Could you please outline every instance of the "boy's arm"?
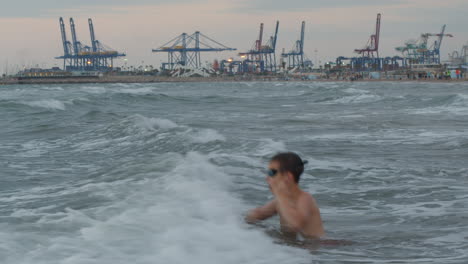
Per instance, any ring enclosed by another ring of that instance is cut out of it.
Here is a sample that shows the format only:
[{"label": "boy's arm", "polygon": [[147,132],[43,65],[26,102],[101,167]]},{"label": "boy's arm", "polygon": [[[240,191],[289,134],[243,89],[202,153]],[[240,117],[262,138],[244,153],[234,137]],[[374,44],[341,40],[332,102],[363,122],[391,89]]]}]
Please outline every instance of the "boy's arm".
[{"label": "boy's arm", "polygon": [[277,213],[276,206],[276,200],[272,200],[263,206],[257,208],[250,211],[245,218],[246,222],[251,223],[266,219],[270,217],[275,215]]}]

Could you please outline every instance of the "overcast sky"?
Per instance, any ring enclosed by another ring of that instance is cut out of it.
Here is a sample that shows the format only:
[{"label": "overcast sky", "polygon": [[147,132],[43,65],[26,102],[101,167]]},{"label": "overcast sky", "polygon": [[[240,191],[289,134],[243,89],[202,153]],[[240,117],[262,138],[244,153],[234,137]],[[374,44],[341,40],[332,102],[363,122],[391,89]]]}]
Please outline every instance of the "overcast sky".
[{"label": "overcast sky", "polygon": [[[299,36],[301,21],[306,21],[305,52],[310,59],[323,61],[332,60],[339,56],[352,56],[354,49],[363,47],[374,30],[376,13],[382,13],[382,24],[380,52],[382,56],[398,55],[394,48],[409,39],[418,39],[421,33],[438,33],[443,24],[447,24],[447,32],[453,34],[454,38],[445,38],[441,55],[446,59],[448,53],[460,49],[468,40],[468,17],[466,13],[468,6],[468,0],[206,0],[195,1],[185,0],[174,0],[168,1],[152,0],[3,0],[0,10],[0,72],[4,73],[7,64],[10,72],[23,67],[49,67],[62,65],[61,61],[53,59],[63,54],[58,19],[61,15],[68,21],[69,17],[74,17],[79,39],[86,44],[90,44],[87,18],[93,18],[97,37],[100,41],[117,50],[127,53],[127,65],[153,65],[157,68],[166,57],[152,53],[151,49],[156,48],[183,32],[191,33],[198,30],[227,46],[236,48],[241,51],[250,49],[258,35],[258,29],[261,22],[265,23],[265,38],[273,33],[275,20],[280,20],[280,27],[277,48],[278,55],[284,47],[288,51]],[[235,56],[237,52],[227,52],[203,55],[202,59],[207,61]],[[125,62],[121,60],[116,65],[121,65]]]}]

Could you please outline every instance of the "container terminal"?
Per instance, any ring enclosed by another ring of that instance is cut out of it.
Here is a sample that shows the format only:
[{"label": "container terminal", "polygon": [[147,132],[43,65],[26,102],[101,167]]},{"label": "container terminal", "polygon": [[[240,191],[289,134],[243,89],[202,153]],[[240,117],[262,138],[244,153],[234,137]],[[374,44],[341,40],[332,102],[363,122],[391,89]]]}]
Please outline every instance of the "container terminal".
[{"label": "container terminal", "polygon": [[[443,25],[440,31],[435,33],[421,33],[418,39],[405,41],[394,49],[396,56],[383,56],[379,53],[382,17],[379,12],[375,21],[375,30],[371,34],[366,44],[353,50],[355,57],[339,56],[333,61],[315,67],[314,62],[304,53],[306,21],[301,21],[298,40],[291,40],[292,48],[287,50],[283,48],[277,59],[277,41],[280,36],[280,21],[276,21],[270,36],[264,37],[264,23],[260,24],[258,36],[253,42],[250,49],[239,52],[237,58],[222,58],[222,52],[236,50],[198,31],[191,34],[183,33],[157,48],[149,49],[149,53],[167,53],[167,60],[158,67],[149,66],[131,67],[115,67],[115,61],[125,58],[127,54],[114,50],[97,39],[92,18],[88,19],[90,45],[85,44],[79,40],[73,18],[69,19],[71,38],[67,35],[66,25],[63,18],[59,17],[59,26],[64,54],[55,58],[63,62],[63,67],[54,67],[50,69],[35,68],[25,69],[12,76],[3,76],[0,83],[48,83],[111,82],[149,82],[172,81],[285,80],[328,80],[341,81],[376,80],[467,80],[468,62],[468,44],[449,54],[447,61],[441,61],[441,48],[445,38],[455,38],[452,34],[446,32],[447,26]],[[202,63],[202,53],[220,53],[221,59],[217,59],[208,65]]]}]

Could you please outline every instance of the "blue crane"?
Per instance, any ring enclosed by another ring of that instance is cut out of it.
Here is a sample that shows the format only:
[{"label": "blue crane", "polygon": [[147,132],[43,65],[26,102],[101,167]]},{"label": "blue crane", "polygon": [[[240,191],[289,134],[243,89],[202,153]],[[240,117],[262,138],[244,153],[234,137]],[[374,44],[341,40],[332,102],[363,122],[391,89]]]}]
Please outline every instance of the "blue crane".
[{"label": "blue crane", "polygon": [[79,45],[80,45],[77,39],[76,30],[73,18],[70,18],[70,24],[72,38],[73,44],[74,55],[75,54],[76,56],[79,52]]},{"label": "blue crane", "polygon": [[84,52],[86,52],[90,50],[89,46],[85,46],[79,41],[77,37],[75,24],[73,18],[70,18],[70,25],[72,37],[73,45],[73,56],[74,54],[73,61],[74,67],[80,67],[82,68],[86,66],[87,61],[80,57],[80,55]]},{"label": "blue crane", "polygon": [[[396,50],[402,53],[407,60],[408,60],[410,64],[440,64],[440,50],[442,42],[444,37],[453,37],[453,34],[445,34],[446,25],[443,25],[440,33],[427,33],[421,34],[420,39],[416,41],[412,40],[405,42],[405,46],[397,47]],[[433,44],[429,44],[429,37],[437,37]]]},{"label": "blue crane", "polygon": [[70,41],[67,40],[67,38],[64,21],[62,17],[61,16],[59,20],[61,33],[63,46],[64,52],[64,69],[66,66],[67,62],[70,63],[71,63],[71,54],[72,46],[70,42]]},{"label": "blue crane", "polygon": [[247,61],[250,67],[244,67],[244,70],[249,71],[253,71],[259,67],[256,66],[264,65],[260,68],[261,72],[267,71],[272,72],[276,72],[277,68],[275,50],[276,52],[276,45],[279,27],[279,21],[277,21],[274,35],[270,37],[268,42],[265,44],[262,43],[263,39],[263,23],[260,24],[260,31],[259,38],[255,42],[254,48],[246,52],[239,53],[239,56]]},{"label": "blue crane", "polygon": [[274,36],[270,37],[270,41],[271,45],[269,49],[266,50],[269,51],[265,53],[265,61],[267,65],[266,67],[268,68],[269,67],[272,72],[276,72],[277,68],[276,61],[276,46],[278,33],[279,27],[279,21],[277,21],[276,26],[275,32]]},{"label": "blue crane", "polygon": [[88,20],[91,42],[91,48],[86,49],[81,55],[87,58],[87,62],[89,67],[96,69],[104,69],[104,70],[113,68],[113,61],[115,58],[122,57],[126,56],[126,54],[118,52],[100,42],[96,37],[93,22],[90,17]]},{"label": "blue crane", "polygon": [[92,49],[92,52],[97,52],[98,41],[96,41],[95,33],[94,30],[94,26],[91,18],[89,18],[88,21],[90,33]]},{"label": "blue crane", "polygon": [[301,28],[300,39],[296,41],[294,46],[292,50],[286,53],[282,52],[281,56],[287,60],[288,69],[294,69],[298,68],[303,70],[305,68],[309,66],[309,67],[313,66],[311,62],[304,59],[305,55],[304,54],[304,48],[305,26],[305,21],[302,21]]},{"label": "blue crane", "polygon": [[109,71],[113,70],[113,58],[122,57],[127,55],[118,52],[104,45],[96,39],[93,22],[92,19],[88,19],[88,21],[91,39],[91,46],[83,45],[78,39],[76,32],[76,27],[73,18],[70,18],[70,25],[72,40],[71,44],[67,39],[63,18],[59,19],[63,45],[64,47],[64,55],[56,58],[57,59],[64,59],[64,69],[68,71]]},{"label": "blue crane", "polygon": [[158,48],[152,50],[152,52],[157,53],[163,52],[168,54],[168,61],[162,64],[162,70],[173,70],[178,66],[182,66],[194,68],[201,68],[201,52],[212,52],[233,51],[237,49],[228,47],[214,40],[198,31],[190,35],[183,33]]}]

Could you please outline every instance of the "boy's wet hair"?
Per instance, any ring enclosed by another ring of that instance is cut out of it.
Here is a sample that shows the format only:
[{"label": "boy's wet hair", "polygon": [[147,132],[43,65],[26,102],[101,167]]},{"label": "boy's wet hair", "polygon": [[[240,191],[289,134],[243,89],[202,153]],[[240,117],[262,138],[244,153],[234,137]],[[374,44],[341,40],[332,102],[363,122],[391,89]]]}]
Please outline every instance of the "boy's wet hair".
[{"label": "boy's wet hair", "polygon": [[279,153],[272,157],[270,161],[270,162],[274,162],[272,161],[278,162],[280,171],[285,172],[291,172],[294,177],[295,182],[298,183],[302,174],[304,170],[304,165],[308,163],[305,159],[304,162],[296,153],[290,152],[282,152],[284,153]]}]

